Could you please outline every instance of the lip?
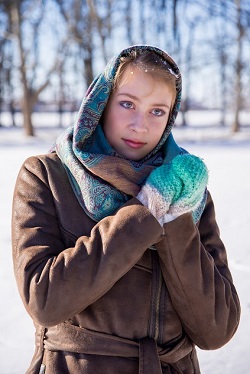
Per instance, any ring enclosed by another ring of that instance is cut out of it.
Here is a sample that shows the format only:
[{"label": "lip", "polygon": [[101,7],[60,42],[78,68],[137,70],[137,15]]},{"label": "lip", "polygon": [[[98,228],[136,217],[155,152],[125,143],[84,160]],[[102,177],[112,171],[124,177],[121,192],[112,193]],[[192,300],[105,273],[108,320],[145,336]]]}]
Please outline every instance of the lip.
[{"label": "lip", "polygon": [[127,139],[123,139],[124,142],[130,147],[136,149],[138,149],[144,146],[146,143],[138,141],[139,140]]}]

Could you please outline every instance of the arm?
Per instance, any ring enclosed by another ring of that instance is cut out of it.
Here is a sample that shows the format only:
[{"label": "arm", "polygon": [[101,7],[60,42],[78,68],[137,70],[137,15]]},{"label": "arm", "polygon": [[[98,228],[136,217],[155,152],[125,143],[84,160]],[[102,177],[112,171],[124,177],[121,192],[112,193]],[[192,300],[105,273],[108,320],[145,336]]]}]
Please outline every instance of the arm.
[{"label": "arm", "polygon": [[103,295],[127,272],[131,269],[149,246],[160,240],[162,233],[162,228],[146,208],[134,198],[126,204],[113,216],[106,217],[94,226],[88,236],[84,235],[77,238],[74,247],[65,248],[55,205],[55,198],[53,188],[53,179],[50,174],[48,164],[34,157],[27,160],[22,167],[18,176],[15,189],[13,203],[12,233],[14,269],[20,294],[27,311],[36,322],[46,326],[58,324],[80,312]]},{"label": "arm", "polygon": [[219,237],[219,230],[215,220],[214,205],[209,194],[208,200],[198,227],[193,222],[191,213],[187,213],[164,225],[165,233],[165,238],[156,245],[161,261],[163,275],[174,307],[180,318],[187,333],[198,346],[203,349],[215,349],[220,347],[230,340],[237,328],[240,316],[240,304],[227,263],[227,258],[225,248]]}]

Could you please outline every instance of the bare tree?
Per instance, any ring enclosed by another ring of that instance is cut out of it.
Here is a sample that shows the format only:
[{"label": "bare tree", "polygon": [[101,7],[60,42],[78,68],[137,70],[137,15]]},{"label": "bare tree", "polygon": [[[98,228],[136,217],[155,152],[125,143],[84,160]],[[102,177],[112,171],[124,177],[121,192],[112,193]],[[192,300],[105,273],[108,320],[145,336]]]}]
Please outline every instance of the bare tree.
[{"label": "bare tree", "polygon": [[[14,127],[16,126],[15,117],[15,102],[13,80],[12,76],[14,71],[13,64],[13,53],[12,48],[8,48],[8,46],[11,42],[7,39],[3,39],[4,43],[0,43],[0,82],[1,80],[0,89],[0,114],[2,109],[2,105],[3,103],[5,108],[8,108],[11,116],[12,126]],[[0,125],[1,127],[1,120]]]},{"label": "bare tree", "polygon": [[[250,22],[250,6],[249,1],[239,0],[229,0],[231,1],[220,0],[216,5],[210,7],[211,15],[218,18],[222,26],[221,32],[217,32],[214,39],[214,47],[216,51],[220,65],[220,76],[222,101],[221,106],[221,124],[225,124],[225,110],[227,106],[227,101],[234,102],[231,106],[234,111],[234,117],[232,125],[232,132],[238,132],[240,129],[240,112],[243,108],[244,98],[243,87],[242,82],[245,68],[244,57],[244,44],[248,45],[249,49],[249,39],[246,38],[246,32]],[[231,48],[231,53],[226,51],[232,46],[232,41],[234,41],[235,48]],[[228,91],[227,82],[231,84],[232,89]],[[227,72],[227,68],[231,68],[230,76]],[[229,29],[231,34],[229,36]]]},{"label": "bare tree", "polygon": [[[172,54],[184,73],[183,81],[186,97],[183,101],[187,111],[192,100],[192,86],[195,68],[200,72],[209,65],[217,67],[213,70],[216,87],[220,95],[221,124],[225,124],[225,117],[228,103],[234,101],[235,113],[233,131],[238,131],[240,127],[239,115],[246,95],[243,88],[248,68],[246,51],[249,46],[250,8],[249,0],[219,0],[212,3],[205,0],[67,0],[38,0],[31,2],[27,0],[0,0],[1,15],[5,14],[5,36],[1,25],[0,31],[7,42],[1,48],[0,68],[2,96],[13,92],[11,86],[14,82],[22,88],[22,108],[24,116],[25,133],[31,136],[34,132],[32,122],[32,112],[39,96],[49,84],[52,77],[57,79],[60,103],[62,112],[64,103],[69,97],[79,82],[79,76],[87,86],[93,81],[95,69],[103,66],[119,45],[121,37],[121,44],[143,43],[157,45]],[[48,16],[47,5],[52,6],[58,21],[50,24],[49,28],[57,29],[57,33],[52,32],[57,44],[49,67],[41,65],[40,51],[42,39],[40,30],[44,23],[43,19]],[[13,56],[8,52],[11,48],[6,49],[6,45],[12,45]],[[212,82],[204,81],[204,92],[206,92],[206,85]],[[75,102],[76,97],[70,97],[71,102]],[[19,71],[20,83],[16,79]],[[29,31],[29,38],[27,38],[27,27]],[[205,33],[207,27],[210,33]],[[14,109],[12,96],[11,102]]]},{"label": "bare tree", "polygon": [[[38,84],[36,78],[39,65],[38,60],[37,45],[38,47],[37,38],[39,33],[39,29],[42,21],[45,3],[41,2],[32,5],[28,2],[24,0],[14,0],[10,1],[1,1],[1,4],[8,17],[9,23],[9,31],[11,35],[11,38],[15,40],[20,62],[18,66],[21,82],[23,94],[22,95],[22,108],[24,129],[27,136],[34,136],[34,131],[32,121],[32,112],[40,94],[49,84],[51,75],[57,67],[59,61],[56,61],[48,72],[42,83]],[[29,25],[32,29],[32,33],[29,38],[34,41],[29,50],[24,44],[24,24],[29,22]],[[30,7],[35,7],[36,12],[36,17],[30,23],[30,18],[34,9]],[[29,64],[31,52],[33,53],[34,64]],[[39,10],[39,15],[37,11],[37,10]]]},{"label": "bare tree", "polygon": [[[97,27],[96,28],[98,35],[101,41],[101,47],[104,60],[106,64],[108,60],[108,56],[106,48],[106,40],[109,36],[110,38],[111,28],[111,16],[112,2],[111,0],[99,2],[101,1],[87,0],[87,4],[89,9],[89,14],[93,24]],[[103,12],[104,8],[106,10],[104,16],[101,16],[97,10],[101,8]]]},{"label": "bare tree", "polygon": [[[226,124],[226,115],[229,96],[233,93],[231,93],[228,70],[229,70],[230,58],[230,49],[232,42],[233,37],[232,32],[233,28],[229,25],[233,25],[233,21],[231,5],[229,2],[225,3],[225,0],[221,0],[216,3],[216,7],[211,3],[208,4],[208,14],[211,21],[211,26],[214,31],[213,35],[210,41],[210,47],[214,54],[215,59],[212,61],[213,65],[218,65],[218,77],[219,87],[218,91],[220,97],[218,101],[218,105],[220,110],[220,125],[224,127]],[[231,55],[231,60],[233,57]]]},{"label": "bare tree", "polygon": [[[93,64],[94,54],[97,48],[95,38],[95,34],[97,35],[100,41],[103,60],[105,64],[108,59],[108,55],[106,45],[106,41],[111,32],[111,16],[112,0],[98,0],[100,1],[88,0],[83,1],[79,0],[64,1],[66,0],[56,0],[64,20],[65,20],[71,40],[77,45],[78,45],[80,58],[83,59],[84,65],[84,72],[85,80],[87,87],[93,81],[94,75],[94,68]],[[102,10],[102,14],[100,14],[100,9]]]},{"label": "bare tree", "polygon": [[191,85],[191,77],[192,71],[194,67],[193,54],[194,54],[193,50],[194,46],[193,40],[194,42],[194,35],[196,30],[196,26],[198,22],[198,18],[196,18],[191,21],[190,21],[188,29],[187,42],[185,48],[185,79],[183,79],[183,85],[185,88],[185,97],[183,101],[181,110],[182,114],[182,126],[186,126],[188,125],[186,117],[187,112],[190,110],[191,104],[191,95],[190,91]]},{"label": "bare tree", "polygon": [[145,44],[146,43],[145,39],[146,35],[146,25],[147,23],[145,17],[145,0],[140,0],[139,3],[139,25],[140,33],[141,43]]},{"label": "bare tree", "polygon": [[4,43],[4,39],[0,40],[0,84],[1,82],[0,87],[0,127],[2,126],[1,119],[2,108],[2,104],[4,100],[3,96],[3,89],[5,81],[4,77],[5,71],[3,62],[4,58],[4,52],[3,54],[4,47],[3,49]]},{"label": "bare tree", "polygon": [[128,42],[130,45],[134,44],[133,40],[132,25],[132,0],[127,0],[125,8],[125,18],[124,18],[126,26],[126,31]]},{"label": "bare tree", "polygon": [[243,40],[245,33],[243,22],[243,17],[241,5],[241,0],[235,0],[235,4],[237,13],[236,23],[237,29],[237,50],[235,72],[235,90],[236,98],[235,105],[236,103],[234,119],[232,126],[232,131],[237,133],[240,129],[240,124],[239,117],[243,99],[242,96],[242,84],[243,62],[243,55],[242,57],[243,49]]},{"label": "bare tree", "polygon": [[84,72],[86,84],[88,85],[92,82],[93,78],[93,31],[93,21],[89,14],[89,9],[87,5],[86,1],[74,0],[68,1],[60,0],[56,0],[59,6],[59,8],[68,29],[69,39],[73,41],[73,43],[77,44],[79,48],[79,55],[80,59],[83,59],[84,65]]}]

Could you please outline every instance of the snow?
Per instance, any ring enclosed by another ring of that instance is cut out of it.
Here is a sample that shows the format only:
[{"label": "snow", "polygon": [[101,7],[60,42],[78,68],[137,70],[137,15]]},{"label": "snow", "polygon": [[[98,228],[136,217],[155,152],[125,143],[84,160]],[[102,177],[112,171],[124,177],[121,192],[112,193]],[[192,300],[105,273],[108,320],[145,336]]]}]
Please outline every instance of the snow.
[{"label": "snow", "polygon": [[[242,312],[240,325],[233,339],[221,349],[213,351],[204,351],[198,350],[202,374],[226,374],[245,373],[249,372],[250,362],[249,348],[250,322],[249,314],[250,310],[250,220],[250,128],[245,126],[239,134],[231,135],[229,129],[206,125],[200,126],[199,118],[193,116],[193,126],[183,129],[176,127],[174,134],[180,145],[204,159],[210,171],[209,189],[212,194],[215,203],[217,218],[223,240],[227,249],[229,264],[241,302]],[[0,173],[1,177],[0,196],[1,211],[0,218],[0,242],[1,248],[0,271],[0,297],[1,301],[0,336],[0,374],[17,374],[24,373],[30,362],[34,349],[34,330],[32,322],[25,310],[18,293],[13,273],[11,250],[11,209],[14,184],[20,167],[23,161],[29,156],[46,152],[50,148],[61,129],[55,126],[56,122],[52,115],[40,115],[35,119],[37,137],[30,139],[25,137],[21,128],[4,127],[0,128]]]}]

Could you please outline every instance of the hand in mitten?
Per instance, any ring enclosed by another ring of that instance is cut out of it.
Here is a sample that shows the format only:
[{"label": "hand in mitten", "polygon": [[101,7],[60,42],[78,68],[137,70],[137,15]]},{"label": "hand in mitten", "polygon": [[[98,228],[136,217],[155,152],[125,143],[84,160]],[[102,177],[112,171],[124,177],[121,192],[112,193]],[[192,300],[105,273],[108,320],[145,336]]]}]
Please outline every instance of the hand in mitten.
[{"label": "hand in mitten", "polygon": [[206,166],[202,160],[194,155],[186,154],[182,154],[175,157],[170,163],[162,165],[152,171],[137,197],[151,212],[158,220],[162,224],[170,221],[187,212],[192,212],[194,223],[199,220],[205,205],[206,199],[206,187],[208,180],[208,171]]}]

